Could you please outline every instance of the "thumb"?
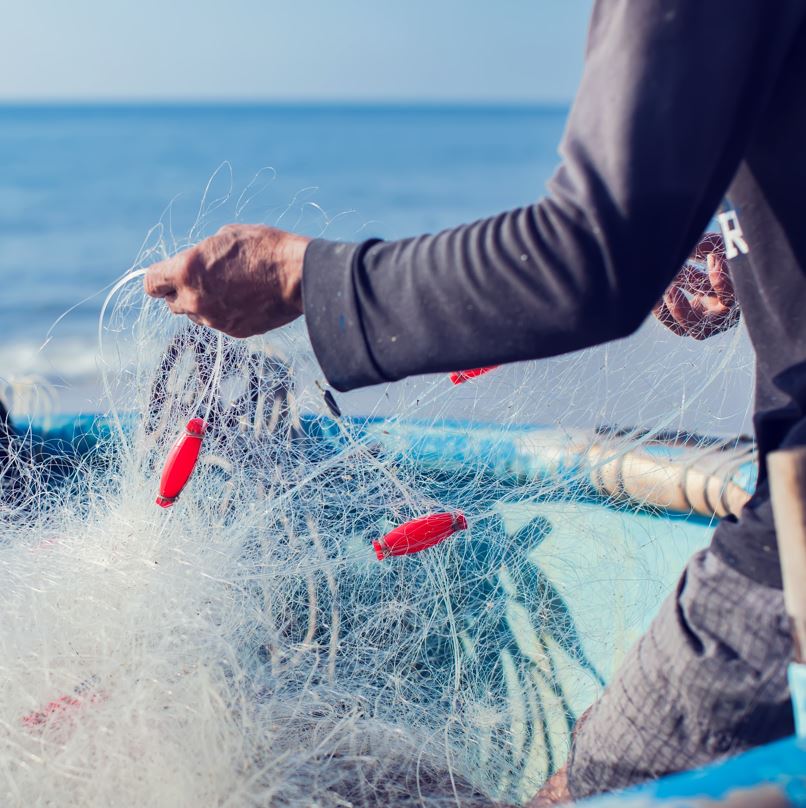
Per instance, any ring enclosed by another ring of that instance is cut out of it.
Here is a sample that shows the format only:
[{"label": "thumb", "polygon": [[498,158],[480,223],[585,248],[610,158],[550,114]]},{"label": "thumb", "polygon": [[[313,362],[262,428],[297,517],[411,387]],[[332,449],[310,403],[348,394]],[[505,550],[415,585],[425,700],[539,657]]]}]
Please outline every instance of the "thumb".
[{"label": "thumb", "polygon": [[713,289],[717,296],[719,302],[728,307],[734,306],[736,300],[734,287],[728,269],[728,265],[727,261],[724,257],[717,254],[712,254],[707,257],[707,263],[708,273]]},{"label": "thumb", "polygon": [[172,298],[176,296],[179,279],[179,271],[185,260],[181,254],[152,265],[148,268],[144,277],[144,288],[147,295],[154,298]]}]

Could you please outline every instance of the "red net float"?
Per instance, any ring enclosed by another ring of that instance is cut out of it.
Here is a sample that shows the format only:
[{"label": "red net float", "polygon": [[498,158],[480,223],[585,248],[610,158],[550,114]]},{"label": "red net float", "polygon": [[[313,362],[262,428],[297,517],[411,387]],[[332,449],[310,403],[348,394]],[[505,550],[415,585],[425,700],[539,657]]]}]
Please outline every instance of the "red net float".
[{"label": "red net float", "polygon": [[93,689],[96,681],[94,676],[92,678],[82,683],[74,690],[72,695],[64,695],[50,702],[40,709],[23,716],[21,720],[22,724],[30,728],[36,728],[72,716],[82,705],[98,703],[104,696]]},{"label": "red net float", "polygon": [[499,367],[499,365],[495,365],[478,368],[454,372],[450,374],[450,380],[455,385],[461,384],[467,381],[485,374]]},{"label": "red net float", "polygon": [[41,709],[28,714],[21,719],[23,724],[29,727],[35,727],[42,726],[55,717],[69,712],[76,709],[81,706],[81,701],[71,696],[66,695],[50,702]]},{"label": "red net float", "polygon": [[172,507],[190,478],[197,463],[203,438],[207,428],[205,421],[200,418],[193,418],[188,422],[185,432],[177,440],[168,453],[160,481],[159,494],[155,503],[164,508]]},{"label": "red net float", "polygon": [[398,526],[379,540],[373,541],[373,547],[379,561],[392,556],[400,556],[420,552],[437,544],[459,531],[467,529],[468,525],[465,516],[460,512],[444,512],[417,518]]}]

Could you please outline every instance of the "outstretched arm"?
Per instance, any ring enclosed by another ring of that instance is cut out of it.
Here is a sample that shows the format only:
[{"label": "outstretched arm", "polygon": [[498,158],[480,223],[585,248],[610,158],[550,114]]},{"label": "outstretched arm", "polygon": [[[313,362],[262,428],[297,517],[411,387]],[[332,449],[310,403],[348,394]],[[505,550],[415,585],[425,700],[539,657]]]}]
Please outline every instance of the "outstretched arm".
[{"label": "outstretched arm", "polygon": [[[561,148],[562,161],[545,198],[533,205],[435,235],[399,241],[346,244],[317,240],[307,245],[302,268],[298,250],[285,259],[283,233],[267,228],[263,264],[253,262],[235,245],[229,250],[244,270],[245,288],[255,281],[276,285],[276,278],[301,278],[305,314],[314,349],[330,383],[342,390],[416,374],[545,357],[621,337],[633,332],[652,309],[701,234],[738,167],[806,11],[802,0],[782,0],[773,6],[749,0],[598,0],[594,10],[584,75]],[[216,296],[216,273],[226,274],[227,260],[212,240],[193,249],[195,266],[211,273],[190,298],[192,305],[177,307],[200,321],[238,335],[278,324],[265,294],[232,295],[240,306],[254,297],[257,315],[223,314],[230,298]],[[145,279],[150,294],[182,300],[183,259],[180,255],[167,276],[159,265]]]}]

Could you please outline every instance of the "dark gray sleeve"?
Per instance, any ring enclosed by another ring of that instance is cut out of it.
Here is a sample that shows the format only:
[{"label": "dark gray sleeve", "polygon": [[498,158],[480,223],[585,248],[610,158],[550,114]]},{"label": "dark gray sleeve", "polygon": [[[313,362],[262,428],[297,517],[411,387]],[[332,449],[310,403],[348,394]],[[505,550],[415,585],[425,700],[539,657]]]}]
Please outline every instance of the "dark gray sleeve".
[{"label": "dark gray sleeve", "polygon": [[314,350],[327,377],[335,389],[344,390],[425,372],[444,371],[550,356],[628,335],[640,325],[704,229],[731,180],[767,102],[806,6],[801,0],[769,4],[753,0],[597,0],[592,19],[584,74],[561,147],[561,165],[549,184],[548,195],[536,204],[437,234],[393,242],[354,244],[313,241],[306,252],[303,275],[304,310]]}]

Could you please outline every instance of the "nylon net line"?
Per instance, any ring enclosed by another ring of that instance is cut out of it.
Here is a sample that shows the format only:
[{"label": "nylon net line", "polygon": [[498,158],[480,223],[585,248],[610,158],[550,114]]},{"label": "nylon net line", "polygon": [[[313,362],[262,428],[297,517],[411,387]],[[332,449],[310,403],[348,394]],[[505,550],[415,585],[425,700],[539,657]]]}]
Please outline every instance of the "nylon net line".
[{"label": "nylon net line", "polygon": [[[96,414],[68,418],[17,418],[3,464],[0,547],[0,794],[3,804],[235,806],[485,805],[524,802],[565,759],[574,721],[595,699],[672,587],[690,553],[707,544],[716,517],[737,512],[753,487],[754,446],[739,433],[746,423],[752,359],[742,327],[692,346],[650,322],[630,340],[545,362],[519,363],[456,385],[444,374],[334,397],[316,364],[303,323],[241,342],[178,319],[142,294],[141,268],[207,236],[226,220],[270,221],[294,229],[300,216],[320,216],[326,236],[354,237],[302,198],[278,212],[264,206],[256,186],[234,195],[223,178],[224,190],[207,189],[195,225],[179,240],[165,222],[151,233],[133,269],[112,288],[99,325],[98,359],[105,389]],[[463,514],[468,526],[423,553],[377,559],[372,543],[409,520],[437,513]],[[194,475],[172,508],[154,504],[166,455],[192,417],[208,424]]]}]

